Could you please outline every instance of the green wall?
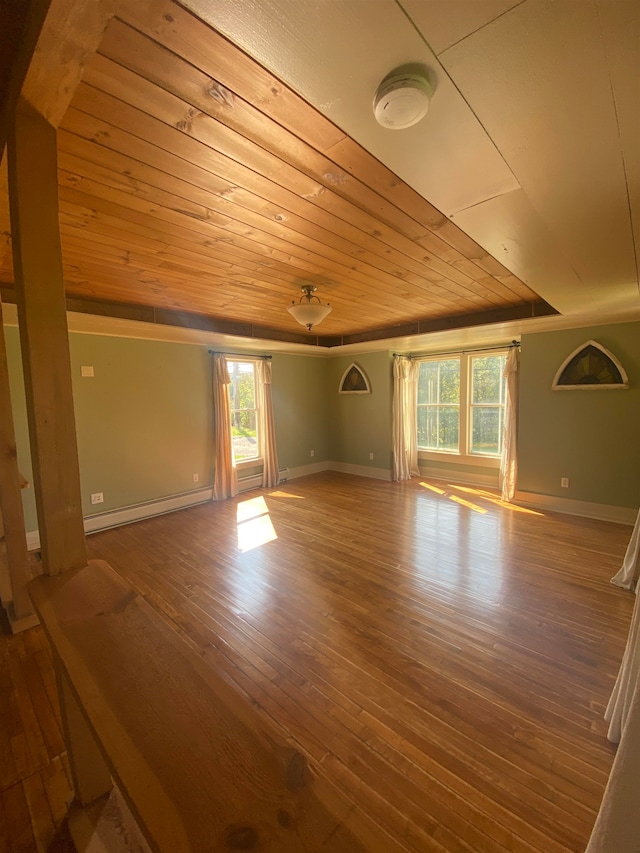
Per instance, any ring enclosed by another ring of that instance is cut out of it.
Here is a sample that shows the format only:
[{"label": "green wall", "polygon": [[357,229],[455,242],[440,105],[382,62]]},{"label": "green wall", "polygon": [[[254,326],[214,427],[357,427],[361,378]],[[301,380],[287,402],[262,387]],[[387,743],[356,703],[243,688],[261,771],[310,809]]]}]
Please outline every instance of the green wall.
[{"label": "green wall", "polygon": [[[84,515],[136,504],[212,485],[212,447],[211,362],[205,348],[174,343],[78,334],[71,334],[70,341],[74,398]],[[92,506],[88,497],[95,492],[104,492],[104,504]],[[92,365],[96,375],[92,378],[81,378],[81,365]],[[195,473],[200,477],[197,484],[192,480]]]},{"label": "green wall", "polygon": [[[392,466],[392,354],[386,351],[350,356],[342,356],[329,359],[326,372],[326,393],[330,424],[329,433],[329,452],[331,461],[389,470]],[[370,382],[371,394],[361,395],[338,394],[341,377],[353,362],[363,370]],[[374,453],[374,459],[370,460],[370,453]]]},{"label": "green wall", "polygon": [[[213,437],[210,362],[206,346],[71,333],[70,345],[84,515],[113,510],[211,486],[213,473]],[[640,322],[593,328],[523,335],[520,378],[519,489],[526,492],[622,507],[637,507],[640,501]],[[386,351],[348,356],[323,357],[274,354],[272,364],[274,405],[279,465],[293,469],[328,461],[389,472],[392,462],[392,354]],[[591,338],[614,353],[629,374],[631,389],[624,391],[551,391],[551,384],[557,368],[571,351]],[[20,471],[32,481],[18,330],[8,326],[6,334]],[[363,369],[371,383],[371,395],[339,395],[340,378],[353,361]],[[27,530],[37,528],[33,488],[23,492]],[[103,491],[104,503],[91,506],[90,494]],[[81,365],[93,366],[94,378],[81,378]],[[569,477],[570,488],[560,488],[560,477]],[[440,464],[448,468],[455,466],[455,460],[449,457]],[[475,473],[461,465],[461,477]],[[486,476],[492,469],[479,469]]]},{"label": "green wall", "polygon": [[[212,423],[210,377],[210,359],[205,348],[173,343],[71,333],[70,348],[83,513],[88,515],[133,505],[205,487],[212,484]],[[25,404],[21,376],[18,329],[9,327],[7,331],[7,346],[11,375],[11,385],[20,467],[25,476],[32,480]],[[27,530],[37,528],[34,497],[31,489],[24,492],[25,513]],[[103,492],[104,502],[92,506],[89,495]],[[81,366],[93,366],[94,377],[81,377]],[[193,479],[195,473],[200,476],[197,485]]]},{"label": "green wall", "polygon": [[[84,516],[127,507],[209,487],[213,481],[213,427],[211,381],[211,360],[206,346],[76,333],[69,334],[83,512]],[[326,359],[276,354],[272,359],[273,392],[279,466],[293,468],[328,459],[328,417],[326,403]],[[18,328],[6,327],[6,337],[19,466],[24,476],[32,482],[32,474]],[[27,531],[37,529],[34,489],[22,491]],[[92,506],[89,496],[102,491],[105,502]],[[81,366],[93,366],[94,377],[81,377]],[[200,480],[194,484],[193,474],[198,474]]]},{"label": "green wall", "polygon": [[[526,335],[522,339],[520,383],[518,490],[570,499],[624,507],[637,507],[640,502],[640,323],[622,324]],[[557,370],[567,356],[588,340],[593,340],[610,350],[627,371],[631,388],[627,390],[596,390],[552,391],[551,386]],[[569,477],[570,488],[560,487],[560,477]]]},{"label": "green wall", "polygon": [[[274,354],[272,360],[272,392],[279,467],[295,468],[327,460],[329,423],[325,395],[326,360],[316,357],[297,356]],[[314,457],[310,455],[313,449]]]}]

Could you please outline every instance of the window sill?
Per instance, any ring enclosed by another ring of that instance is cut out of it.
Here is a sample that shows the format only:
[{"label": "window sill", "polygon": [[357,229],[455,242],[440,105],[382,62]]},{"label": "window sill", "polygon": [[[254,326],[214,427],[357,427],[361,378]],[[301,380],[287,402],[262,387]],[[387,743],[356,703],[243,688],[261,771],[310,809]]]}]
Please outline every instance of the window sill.
[{"label": "window sill", "polygon": [[484,456],[442,451],[432,451],[418,450],[418,456],[419,460],[430,461],[434,461],[456,465],[465,465],[499,469],[501,461],[500,457],[490,456]]},{"label": "window sill", "polygon": [[263,457],[256,457],[249,459],[244,459],[235,463],[235,467],[237,471],[241,471],[262,466],[263,464]]}]

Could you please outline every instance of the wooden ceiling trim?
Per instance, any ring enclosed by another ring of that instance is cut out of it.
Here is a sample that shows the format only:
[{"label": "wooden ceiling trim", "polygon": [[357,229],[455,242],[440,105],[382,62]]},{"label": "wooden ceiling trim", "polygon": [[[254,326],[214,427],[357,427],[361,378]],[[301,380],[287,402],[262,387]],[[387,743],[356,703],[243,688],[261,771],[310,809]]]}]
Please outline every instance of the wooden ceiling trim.
[{"label": "wooden ceiling trim", "polygon": [[[290,208],[308,213],[308,206],[290,192],[286,201],[286,207],[246,191],[228,181],[221,179],[198,166],[181,161],[169,152],[164,151],[160,170],[112,148],[103,148],[107,134],[116,135],[100,124],[100,144],[75,134],[79,129],[71,114],[68,130],[60,130],[60,163],[64,166],[66,152],[73,158],[76,151],[80,160],[91,164],[92,171],[86,175],[128,191],[141,193],[141,185],[158,186],[178,197],[188,199],[252,224],[256,221],[249,219],[244,211],[278,222],[289,224],[295,232],[314,234],[336,248],[353,257],[359,258],[388,273],[412,281],[417,281],[410,276],[417,273],[421,281],[436,283],[448,281],[441,274],[408,256],[386,246],[376,239],[353,226],[316,208],[313,214],[319,222],[314,223]],[[176,177],[167,171],[173,167],[174,172],[179,167],[186,180]],[[137,156],[143,156],[139,149],[141,140],[135,140]]]},{"label": "wooden ceiling trim", "polygon": [[407,214],[311,146],[226,88],[217,83],[159,45],[136,34],[131,38],[132,31],[116,21],[109,29],[101,46],[101,54],[95,56],[85,80],[140,109],[145,109],[171,126],[185,125],[184,130],[230,157],[237,159],[236,152],[243,151],[238,158],[250,165],[257,147],[260,157],[265,150],[269,160],[279,159],[296,173],[304,175],[318,185],[310,196],[312,198],[324,188],[385,222],[411,239],[415,239],[425,233],[426,229]]},{"label": "wooden ceiling trim", "polygon": [[[86,74],[86,81],[103,91],[205,143],[209,147],[266,175],[273,157],[281,159],[290,169],[288,187],[315,203],[321,186],[372,216],[381,217],[385,223],[410,239],[415,240],[425,233],[424,229],[415,230],[415,221],[360,183],[349,183],[350,176],[346,173],[335,174],[332,162],[324,158],[313,168],[313,163],[320,155],[288,132],[285,142],[280,141],[285,131],[268,120],[248,104],[237,101],[228,93],[229,102],[222,106],[210,97],[199,94],[211,87],[211,81],[204,78],[191,87],[174,85],[172,79],[183,80],[196,71],[181,60],[177,68],[173,67],[170,53],[155,45],[161,55],[147,61],[150,43],[140,44],[127,38],[128,29],[114,21],[105,38],[116,54],[117,62],[129,62],[127,69],[105,57],[96,56]],[[294,182],[301,173],[318,183],[317,189],[297,188]],[[467,265],[466,274],[474,281],[487,276],[474,265]],[[464,234],[459,240],[461,245],[472,245],[474,254],[480,256],[487,254]],[[238,106],[251,116],[252,121],[237,120]],[[270,145],[265,166],[263,145]],[[151,77],[151,81],[139,77],[140,72]],[[295,153],[296,143],[301,150]],[[82,105],[77,99],[76,104],[82,109]],[[194,106],[200,111],[194,115]]]},{"label": "wooden ceiling trim", "polygon": [[[233,161],[218,159],[212,164],[212,152],[204,146],[191,140],[196,148],[191,153],[195,155],[195,161],[181,160],[172,152],[171,139],[163,139],[164,147],[154,146],[146,139],[92,118],[72,108],[65,118],[65,129],[108,148],[124,150],[131,157],[142,163],[147,159],[154,159],[156,166],[170,174],[192,166],[229,182],[231,189],[225,196],[230,199],[236,195],[233,188],[244,183],[250,185],[242,188],[247,193],[263,196],[277,204],[282,204],[286,209],[288,200],[296,198],[292,192],[283,191],[268,179],[251,172]],[[163,130],[171,130],[160,124],[151,121],[147,136],[157,141]],[[348,230],[351,225],[330,214],[327,220],[337,223],[336,227]],[[405,248],[421,257],[425,254],[410,241],[406,241]],[[311,213],[310,205],[302,208]],[[317,215],[319,208],[314,208],[313,213]],[[351,234],[358,230],[353,226]]]},{"label": "wooden ceiling trim", "polygon": [[[61,186],[60,199],[64,208],[69,202],[80,208],[81,221],[94,220],[117,226],[118,220],[124,220],[136,227],[136,232],[153,237],[155,230],[166,234],[166,239],[175,245],[177,237],[189,243],[193,242],[202,247],[212,235],[226,237],[226,232],[209,223],[182,217],[174,212],[150,209],[142,205],[140,210],[122,207],[116,203]],[[265,255],[296,269],[297,276],[315,275],[348,278],[352,284],[358,281],[364,286],[361,293],[370,295],[378,290],[376,282],[354,268],[340,267],[334,264],[328,264],[324,259],[293,244],[267,245],[239,234],[232,240],[236,251],[242,250],[251,259],[256,255]],[[459,298],[481,303],[483,298],[464,292]],[[403,281],[402,289],[413,289]],[[391,281],[391,287],[397,289],[397,281]]]},{"label": "wooden ceiling trim", "polygon": [[426,334],[440,331],[444,331],[509,322],[532,317],[553,315],[558,313],[555,309],[543,300],[538,300],[526,305],[508,306],[475,313],[455,315],[441,318],[418,320],[405,326],[395,327],[382,327],[362,333],[347,334],[342,336],[342,345],[360,343],[371,341]]},{"label": "wooden ceiling trim", "polygon": [[[141,15],[136,16],[135,27],[149,37],[158,40],[175,55],[194,64],[193,44],[198,46],[196,53],[198,69],[250,104],[257,103],[264,114],[282,123],[282,116],[273,114],[272,106],[284,92],[291,93],[286,86],[213,29],[170,3],[165,3],[163,15],[169,20],[170,28],[164,23],[152,25]],[[440,212],[353,140],[343,135],[330,146],[325,147],[310,139],[306,141],[328,156],[333,162],[374,190],[383,198],[391,201],[413,219],[433,231],[442,229],[442,237],[470,260],[491,259],[490,255]],[[305,129],[311,113],[315,121],[314,127],[321,126],[329,133],[336,126],[299,98],[285,126],[294,134],[305,140]],[[258,85],[251,73],[251,65],[260,71]],[[297,110],[304,111],[305,121],[300,121]],[[238,66],[244,67],[245,75],[238,75]]]},{"label": "wooden ceiling trim", "polygon": [[[180,266],[180,273],[173,274],[166,264],[160,280],[155,273],[155,267],[140,271],[133,262],[118,273],[112,273],[105,276],[113,296],[130,293],[131,287],[145,287],[149,292],[144,301],[157,301],[163,293],[163,302],[170,298],[174,301],[187,295],[189,302],[180,304],[187,308],[190,302],[206,313],[214,313],[228,308],[230,301],[239,300],[236,309],[250,320],[256,315],[253,299],[255,292],[255,278],[249,275],[240,279],[237,273],[230,274],[223,270],[207,272],[206,289],[193,287],[194,275],[187,279],[184,274],[184,266]],[[99,269],[88,261],[76,268],[72,267],[77,257],[72,253],[65,255],[70,293],[73,289],[73,282],[89,281]],[[282,322],[286,305],[289,301],[290,291],[284,291],[278,299],[278,286],[272,285],[269,293],[270,307],[262,309],[264,314],[270,314],[275,322]],[[376,325],[379,321],[379,306],[374,306],[368,312],[359,306],[362,325]],[[414,312],[401,311],[403,303],[397,298],[386,306],[387,312],[401,318]],[[220,297],[217,301],[210,297],[218,283],[225,285]],[[338,321],[334,324],[344,331],[349,325],[347,318],[340,320],[337,312]],[[246,307],[240,299],[239,284],[247,297]],[[181,286],[176,291],[170,286],[173,280]],[[434,313],[442,314],[450,313],[450,308],[448,312],[441,310]],[[369,303],[364,300],[365,309]]]},{"label": "wooden ceiling trim", "polygon": [[[161,300],[165,304],[170,301],[174,304],[179,300],[181,306],[186,308],[190,305],[205,313],[224,312],[230,301],[239,300],[237,306],[238,315],[250,320],[256,316],[253,298],[255,294],[255,279],[249,275],[239,278],[237,273],[229,274],[225,270],[207,271],[206,288],[194,287],[192,283],[197,273],[181,264],[174,270],[164,262],[159,263],[162,279],[155,277],[156,266],[144,269],[138,268],[134,258],[125,268],[105,276],[113,297],[126,295],[130,300],[132,287],[138,292],[138,300],[156,303]],[[82,258],[76,267],[76,256],[74,252],[65,253],[66,276],[72,293],[73,281],[80,283],[91,279],[94,274],[100,271],[100,267]],[[282,292],[278,299],[278,287],[274,285],[270,290],[271,309],[261,309],[275,323],[282,322],[284,309],[288,303],[288,291]],[[368,311],[366,299],[358,308],[362,327],[378,325],[379,321],[379,305]],[[401,310],[403,302],[397,298],[385,307],[387,315],[402,319],[413,314],[413,310]],[[222,300],[210,298],[218,284],[224,285]],[[349,323],[345,320],[334,324],[342,331],[349,327]],[[240,289],[247,295],[247,305],[242,304]],[[439,315],[450,313],[450,309],[433,312]],[[149,292],[144,297],[140,288],[144,288]],[[179,285],[178,289],[172,288],[172,283]]]},{"label": "wooden ceiling trim", "polygon": [[[399,276],[409,281],[418,281],[411,276],[399,271],[394,270],[394,278]],[[345,262],[353,268],[353,263],[352,258],[345,258],[344,257],[337,259],[344,264]],[[419,282],[424,287],[425,278],[422,276]],[[426,282],[433,281],[433,276],[429,277],[431,278],[426,279]],[[73,177],[70,179],[72,183],[76,183]],[[125,186],[125,191],[129,190],[129,187]],[[300,238],[296,237],[297,242],[300,242]],[[323,251],[325,251],[322,246],[318,247]],[[368,270],[368,273],[371,274],[371,270]],[[231,227],[229,222],[229,227]],[[270,225],[271,228],[271,222]]]},{"label": "wooden ceiling trim", "polygon": [[[203,115],[189,125],[175,126],[186,120],[188,108],[165,116],[163,120],[118,99],[109,93],[83,84],[78,90],[73,104],[78,110],[94,116],[108,125],[144,140],[152,140],[157,147],[176,154],[184,160],[197,164],[254,192],[259,192],[255,176],[268,180],[272,188],[282,187],[309,202],[309,218],[313,218],[313,208],[316,206],[399,248],[404,248],[424,261],[424,253],[419,250],[412,239],[313,180],[252,144],[234,149],[221,144],[227,129]],[[92,79],[89,71],[86,79]]]},{"label": "wooden ceiling trim", "polygon": [[[85,297],[67,296],[67,311],[90,314],[153,324],[176,326],[264,340],[275,340],[321,347],[332,347],[363,342],[413,336],[433,332],[513,321],[520,319],[558,314],[556,310],[541,299],[527,305],[511,306],[482,312],[466,313],[434,319],[415,320],[402,324],[388,325],[359,333],[319,336],[260,325],[250,322],[242,323],[182,310],[165,309],[129,301],[110,301]],[[16,300],[15,290],[3,284],[0,289],[2,301],[15,304]]]},{"label": "wooden ceiling trim", "polygon": [[[472,283],[470,278],[459,273],[453,268],[448,266],[434,258],[429,261],[429,267],[434,269],[444,277],[448,274],[451,279],[457,279],[463,283],[464,291],[459,294],[463,297]],[[97,131],[99,139],[112,139],[114,134],[112,128],[110,131],[106,125],[104,130]],[[482,286],[478,285],[473,288],[476,292],[480,291],[491,301],[492,297]],[[160,124],[153,127],[155,131],[155,140],[158,141],[159,128],[163,128],[171,133],[171,129],[167,128]],[[203,160],[206,161],[208,149],[201,147],[198,152]],[[338,275],[349,275],[348,271],[340,271]],[[170,147],[170,142],[166,141],[166,147]],[[152,155],[157,154],[153,146]],[[152,129],[148,127],[148,132],[152,134]],[[127,135],[127,139],[131,139],[131,135]],[[451,285],[453,290],[457,289]],[[93,132],[96,133],[95,127]]]},{"label": "wooden ceiling trim", "polygon": [[[462,256],[461,263],[466,263],[463,273],[462,268],[442,265],[438,259],[429,259],[429,266],[448,278],[468,287],[475,281],[486,289],[482,291],[491,300],[490,293],[494,292],[502,295],[504,299],[509,299],[509,289],[496,282],[495,287],[487,287],[487,279],[486,272],[469,263]],[[206,144],[208,148],[213,148],[214,137],[218,142],[215,148],[237,162],[242,161],[245,166],[247,162],[243,155],[236,153],[220,144],[220,129],[218,125],[211,128],[209,133],[195,133],[193,124],[188,130],[193,137]],[[294,189],[298,194],[302,193],[306,199],[316,203],[316,192],[304,187],[296,189],[293,183],[289,183],[288,189]],[[164,123],[171,127],[181,122],[177,119],[177,115],[173,115],[170,122],[165,115]],[[140,93],[140,103],[149,104],[151,99],[150,94]],[[93,68],[87,73],[87,82],[94,84],[98,82],[92,77]],[[133,91],[133,85],[125,85],[124,90],[128,92]],[[103,80],[113,80],[115,75],[104,75]],[[363,209],[361,204],[352,199],[349,203],[357,204],[359,210]],[[268,178],[267,169],[262,168],[263,175]],[[76,100],[78,107],[82,110],[83,104]],[[158,118],[158,111],[154,109],[154,118]],[[124,94],[124,91],[112,96],[119,97]],[[132,104],[135,99],[129,98],[128,103]],[[253,167],[258,170],[258,164],[254,162]],[[365,213],[371,214],[371,209],[366,209]],[[407,236],[406,230],[400,232]],[[112,88],[108,94],[114,93]],[[304,174],[308,176],[308,168]],[[298,173],[297,167],[293,172]]]},{"label": "wooden ceiling trim", "polygon": [[[105,124],[103,130],[97,130],[94,128],[93,132],[99,134],[98,138],[102,141],[107,140],[107,135],[109,135],[109,142],[114,135],[113,129],[111,132]],[[437,267],[438,274],[441,276],[448,271],[448,268],[440,266],[436,259],[431,263],[431,267]],[[171,164],[167,165],[163,164],[165,170],[170,171],[171,169]],[[74,126],[73,130],[78,130],[78,128]],[[424,266],[423,268],[423,276],[424,274]],[[509,296],[505,297],[509,299]],[[137,156],[142,156],[141,154]],[[137,141],[140,142],[140,140]],[[175,171],[175,165],[174,168]],[[463,280],[466,281],[466,279]]]},{"label": "wooden ceiling trim", "polygon": [[322,151],[345,137],[345,133],[315,110],[308,116],[303,128],[299,127],[300,111],[309,109],[307,102],[242,51],[188,11],[170,0],[156,0],[147,11],[134,3],[124,3],[118,14],[119,19],[167,48],[216,80],[224,81],[226,68],[232,67],[236,91],[248,102],[258,104],[263,111],[284,127],[296,132],[311,145]]},{"label": "wooden ceiling trim", "polygon": [[[362,179],[362,174],[370,174],[373,178],[371,186],[385,198],[396,197],[396,206],[405,211],[412,204],[420,215],[411,210],[410,215],[427,227],[437,226],[446,217],[417,193],[401,181],[393,173],[279,80],[219,33],[168,0],[163,0],[150,15],[129,12],[121,17],[141,32],[165,46],[178,56],[195,65],[214,80],[218,81],[249,103],[258,105],[262,112],[316,148],[356,177]],[[300,121],[300,114],[304,112],[304,121]]]},{"label": "wooden ceiling trim", "polygon": [[[77,171],[70,173],[60,169],[60,184],[94,197],[112,201],[169,221],[180,222],[182,215],[206,222],[210,221],[207,211],[198,207],[176,210],[170,206],[173,198],[160,189],[149,188],[147,192],[142,193],[139,186],[135,193],[130,193],[136,200],[130,202],[124,198],[121,191],[79,176]],[[354,264],[352,258],[305,235],[282,228],[279,224],[256,217],[257,221],[246,223],[250,230],[246,233],[254,237],[254,228],[262,228],[273,237],[287,241],[294,247],[307,248],[325,256],[330,260],[343,264],[350,265],[350,269],[357,269],[369,275],[381,283],[390,284],[389,276],[375,268],[368,267],[360,263]],[[427,291],[436,297],[433,287],[427,280],[410,275],[403,276],[405,281],[417,285],[416,293]],[[229,222],[221,222],[222,227],[232,231]]]},{"label": "wooden ceiling trim", "polygon": [[[217,32],[171,0],[87,0],[80,11],[74,0],[52,0],[53,18],[46,22],[39,48],[53,52],[52,62],[61,65],[45,80],[49,60],[37,59],[28,75],[55,125],[73,94],[59,137],[60,218],[66,285],[78,297],[94,296],[206,317],[191,321],[251,331],[256,311],[275,334],[290,335],[295,324],[284,309],[299,293],[300,282],[315,282],[335,310],[323,325],[324,340],[344,340],[344,334],[372,335],[371,339],[416,326],[416,316],[444,323],[448,317],[479,316],[509,308],[526,314],[538,297],[434,207],[289,88]],[[62,94],[43,91],[67,72],[69,88]],[[0,256],[0,280],[12,278],[11,260]],[[85,82],[76,85],[85,64]]]}]

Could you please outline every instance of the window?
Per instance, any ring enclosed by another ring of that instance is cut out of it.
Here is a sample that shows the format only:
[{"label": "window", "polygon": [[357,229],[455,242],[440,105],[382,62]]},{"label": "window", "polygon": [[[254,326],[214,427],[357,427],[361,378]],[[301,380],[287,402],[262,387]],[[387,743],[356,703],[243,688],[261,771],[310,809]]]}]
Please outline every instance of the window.
[{"label": "window", "polygon": [[502,441],[505,405],[506,381],[503,376],[505,366],[506,354],[486,356],[472,356],[471,361],[470,440],[469,453],[474,454],[500,456],[502,449]]},{"label": "window", "polygon": [[427,359],[420,362],[417,398],[417,415],[418,447],[420,451],[455,454],[461,456],[496,458],[501,456],[506,386],[503,376],[507,353],[497,353],[473,355],[467,354],[452,357]]},{"label": "window", "polygon": [[227,364],[230,380],[229,388],[233,455],[236,462],[257,458],[259,454],[257,406],[257,388],[255,368],[255,361],[242,361],[227,359]]},{"label": "window", "polygon": [[460,395],[460,358],[453,358],[444,360],[421,362],[419,371],[417,420],[418,426],[418,447],[427,449],[458,452],[459,443]]}]

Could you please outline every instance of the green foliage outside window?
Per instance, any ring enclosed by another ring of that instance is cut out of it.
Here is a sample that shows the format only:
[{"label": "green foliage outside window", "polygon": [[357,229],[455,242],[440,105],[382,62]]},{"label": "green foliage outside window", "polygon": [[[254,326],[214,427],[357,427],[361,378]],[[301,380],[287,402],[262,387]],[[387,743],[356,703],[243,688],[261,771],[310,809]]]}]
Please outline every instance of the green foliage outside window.
[{"label": "green foliage outside window", "polygon": [[502,439],[506,382],[503,377],[506,355],[498,355],[473,357],[471,371],[471,453],[499,456],[502,450]]},{"label": "green foliage outside window", "polygon": [[459,444],[460,359],[455,358],[438,361],[421,362],[418,383],[418,447],[427,449],[451,451],[457,451]]},{"label": "green foliage outside window", "polygon": [[452,357],[420,362],[417,395],[417,421],[418,445],[419,449],[456,453],[464,452],[485,456],[499,456],[502,451],[502,442],[506,381],[503,377],[506,356],[503,352],[489,355]]},{"label": "green foliage outside window", "polygon": [[255,366],[253,362],[227,361],[230,380],[229,391],[231,415],[232,442],[235,461],[257,456],[257,416]]}]

